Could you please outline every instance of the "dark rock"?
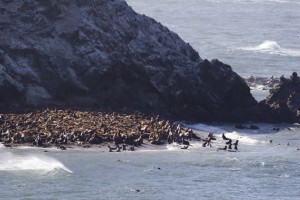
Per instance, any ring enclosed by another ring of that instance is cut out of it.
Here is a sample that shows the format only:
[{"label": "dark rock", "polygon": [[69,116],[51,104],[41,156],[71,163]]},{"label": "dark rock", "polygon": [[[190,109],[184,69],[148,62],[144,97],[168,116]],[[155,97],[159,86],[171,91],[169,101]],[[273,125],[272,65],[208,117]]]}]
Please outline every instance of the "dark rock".
[{"label": "dark rock", "polygon": [[287,122],[291,123],[295,122],[299,123],[300,121],[300,78],[298,77],[296,72],[294,72],[291,77],[290,79],[285,78],[281,77],[281,83],[277,85],[276,85],[270,90],[270,94],[262,104],[265,104],[266,107],[269,107],[270,112],[274,117],[277,121],[283,122]]},{"label": "dark rock", "polygon": [[249,129],[254,130],[258,130],[259,128],[259,127],[255,125],[251,125],[250,124]]},{"label": "dark rock", "polygon": [[232,71],[231,67],[217,60],[209,61],[201,59],[196,51],[176,34],[151,18],[136,13],[122,0],[106,1],[82,0],[64,1],[12,1],[0,1],[0,7],[4,10],[0,14],[1,31],[0,44],[0,94],[0,103],[1,107],[10,106],[41,106],[58,105],[62,106],[109,107],[113,109],[131,108],[149,113],[161,113],[166,115],[206,121],[233,121],[248,120],[248,115],[243,111],[257,104],[244,80]]}]

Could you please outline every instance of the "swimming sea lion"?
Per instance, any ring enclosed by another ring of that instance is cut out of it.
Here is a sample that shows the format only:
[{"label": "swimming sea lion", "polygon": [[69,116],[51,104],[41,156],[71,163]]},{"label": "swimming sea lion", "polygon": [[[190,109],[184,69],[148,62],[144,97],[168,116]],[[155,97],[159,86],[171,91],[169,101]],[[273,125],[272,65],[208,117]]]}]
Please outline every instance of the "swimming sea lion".
[{"label": "swimming sea lion", "polygon": [[218,148],[217,151],[222,150],[226,151],[227,150],[227,146],[223,147],[225,148]]},{"label": "swimming sea lion", "polygon": [[222,136],[223,140],[230,140],[230,138],[227,138],[223,132]]}]

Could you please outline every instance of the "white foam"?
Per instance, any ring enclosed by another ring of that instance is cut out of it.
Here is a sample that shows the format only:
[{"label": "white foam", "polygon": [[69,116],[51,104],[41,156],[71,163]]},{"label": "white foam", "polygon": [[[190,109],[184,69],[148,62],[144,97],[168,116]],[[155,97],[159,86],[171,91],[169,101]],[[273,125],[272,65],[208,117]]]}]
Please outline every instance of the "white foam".
[{"label": "white foam", "polygon": [[260,85],[258,84],[253,87],[249,87],[253,90],[266,90],[270,88],[264,85]]},{"label": "white foam", "polygon": [[224,134],[227,135],[225,136],[232,139],[233,140],[238,140],[244,144],[246,144],[250,145],[266,143],[265,141],[262,141],[254,138],[249,135],[243,135],[235,131],[232,132]]},{"label": "white foam", "polygon": [[283,56],[300,57],[300,50],[291,49],[283,48],[275,41],[267,40],[262,43],[256,46],[249,47],[245,47],[239,48],[240,50],[251,51],[257,52],[260,53],[274,54]]},{"label": "white foam", "polygon": [[208,125],[199,123],[199,124],[190,125],[186,125],[189,127],[196,130],[211,132],[218,133],[224,132],[224,130],[220,128],[213,126]]},{"label": "white foam", "polygon": [[55,159],[48,156],[40,155],[18,155],[11,153],[5,153],[1,152],[0,161],[0,171],[18,171],[31,170],[35,170],[45,172],[49,172],[57,169],[61,169],[67,172],[72,173],[72,171],[62,164],[62,163]]},{"label": "white foam", "polygon": [[167,150],[180,150],[181,146],[182,148],[183,146],[177,143],[171,143],[173,144],[169,144],[165,147],[167,147]]}]

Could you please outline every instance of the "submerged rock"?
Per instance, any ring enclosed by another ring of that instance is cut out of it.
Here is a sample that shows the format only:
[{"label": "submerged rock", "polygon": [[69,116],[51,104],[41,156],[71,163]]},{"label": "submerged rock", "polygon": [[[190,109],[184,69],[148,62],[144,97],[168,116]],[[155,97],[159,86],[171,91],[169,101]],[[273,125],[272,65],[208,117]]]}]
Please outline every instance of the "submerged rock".
[{"label": "submerged rock", "polygon": [[113,109],[125,107],[150,113],[161,113],[167,115],[207,121],[223,121],[240,120],[236,116],[236,112],[249,108],[257,103],[250,93],[250,89],[242,78],[232,71],[231,67],[217,60],[210,61],[202,60],[193,48],[164,26],[150,18],[135,12],[122,0],[85,0],[51,0],[47,1],[37,0],[0,1],[0,25],[1,29],[0,46],[0,107],[15,106],[43,106],[56,105],[60,106],[109,107]]}]

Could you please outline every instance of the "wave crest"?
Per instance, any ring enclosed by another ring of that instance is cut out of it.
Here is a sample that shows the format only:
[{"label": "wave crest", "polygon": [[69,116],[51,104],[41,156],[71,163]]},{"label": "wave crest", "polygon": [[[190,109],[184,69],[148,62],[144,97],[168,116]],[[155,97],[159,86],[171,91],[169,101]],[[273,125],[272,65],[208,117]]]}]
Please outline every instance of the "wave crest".
[{"label": "wave crest", "polygon": [[41,155],[18,155],[11,153],[4,153],[0,158],[0,171],[20,171],[31,170],[44,172],[48,172],[58,170],[63,170],[67,172],[72,173],[72,171],[65,166],[59,161],[53,158],[47,156]]},{"label": "wave crest", "polygon": [[239,50],[252,51],[260,53],[276,54],[277,55],[285,56],[300,57],[300,50],[291,49],[283,48],[275,41],[267,40],[262,43],[256,46],[250,47],[243,47]]}]

